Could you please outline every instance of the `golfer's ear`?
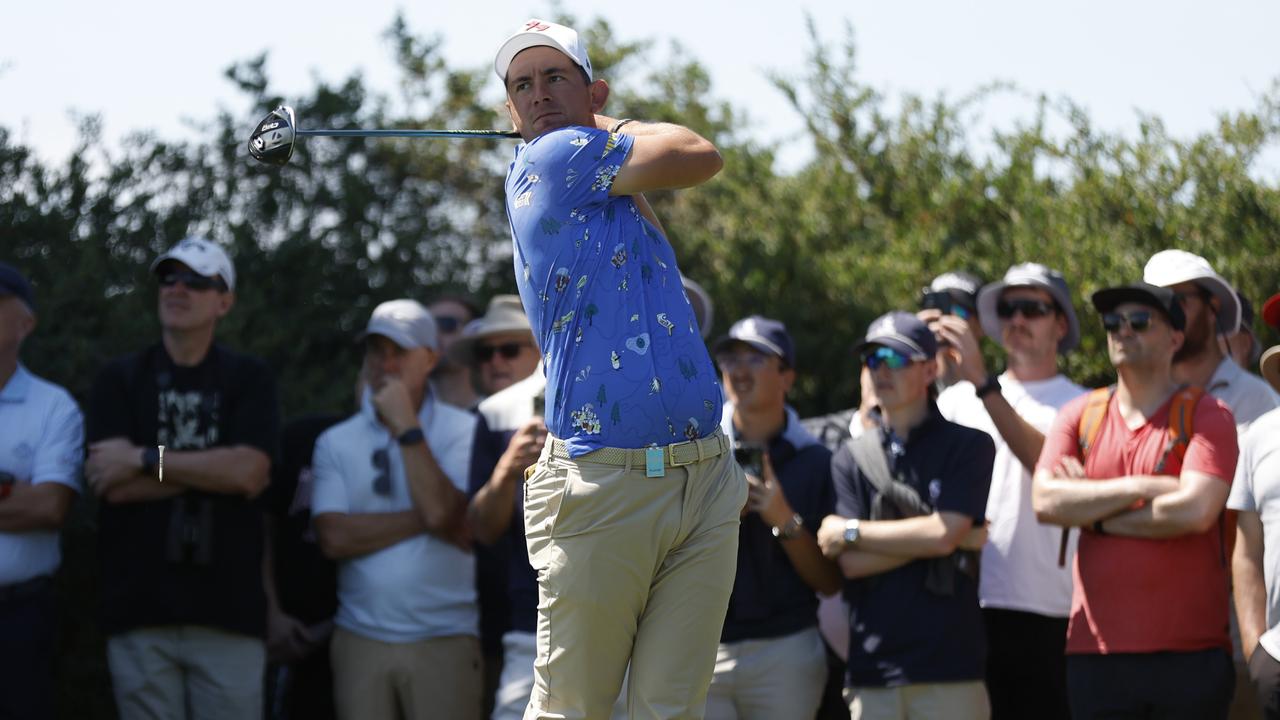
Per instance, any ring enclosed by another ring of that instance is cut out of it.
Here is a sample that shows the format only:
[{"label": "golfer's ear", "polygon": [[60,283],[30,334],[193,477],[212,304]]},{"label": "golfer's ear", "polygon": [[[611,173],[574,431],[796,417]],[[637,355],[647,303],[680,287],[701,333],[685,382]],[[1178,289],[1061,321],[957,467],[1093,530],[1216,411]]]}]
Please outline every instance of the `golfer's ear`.
[{"label": "golfer's ear", "polygon": [[593,81],[589,88],[592,114],[599,114],[603,109],[607,101],[610,91],[608,84],[603,78]]}]

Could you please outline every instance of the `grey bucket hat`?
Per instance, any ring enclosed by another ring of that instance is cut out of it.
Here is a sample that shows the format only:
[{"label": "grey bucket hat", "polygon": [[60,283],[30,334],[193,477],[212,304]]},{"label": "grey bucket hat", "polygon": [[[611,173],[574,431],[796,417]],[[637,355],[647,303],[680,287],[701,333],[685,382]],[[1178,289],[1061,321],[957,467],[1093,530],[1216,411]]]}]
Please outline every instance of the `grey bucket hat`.
[{"label": "grey bucket hat", "polygon": [[997,343],[1001,343],[1000,325],[996,310],[1001,293],[1008,288],[1021,287],[1036,287],[1047,291],[1068,320],[1068,333],[1059,341],[1058,354],[1065,354],[1078,346],[1080,338],[1079,322],[1072,304],[1070,289],[1062,274],[1039,263],[1024,263],[1010,267],[1002,280],[985,285],[978,294],[978,313],[984,332]]}]

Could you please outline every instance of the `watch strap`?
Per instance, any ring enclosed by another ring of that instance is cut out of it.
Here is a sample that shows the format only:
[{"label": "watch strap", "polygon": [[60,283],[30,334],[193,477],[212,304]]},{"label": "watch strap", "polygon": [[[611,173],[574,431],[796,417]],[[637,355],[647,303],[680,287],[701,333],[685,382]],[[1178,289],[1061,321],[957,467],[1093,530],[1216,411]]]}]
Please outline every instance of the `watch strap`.
[{"label": "watch strap", "polygon": [[771,528],[771,532],[775,538],[787,540],[794,538],[803,524],[803,518],[797,513],[792,516],[783,526]]},{"label": "watch strap", "polygon": [[989,376],[983,384],[975,389],[975,394],[979,399],[993,392],[998,392],[1002,389],[999,381],[998,376],[993,374]]},{"label": "watch strap", "polygon": [[400,434],[396,439],[397,444],[401,446],[407,446],[416,444],[425,441],[425,436],[421,427],[413,427]]}]

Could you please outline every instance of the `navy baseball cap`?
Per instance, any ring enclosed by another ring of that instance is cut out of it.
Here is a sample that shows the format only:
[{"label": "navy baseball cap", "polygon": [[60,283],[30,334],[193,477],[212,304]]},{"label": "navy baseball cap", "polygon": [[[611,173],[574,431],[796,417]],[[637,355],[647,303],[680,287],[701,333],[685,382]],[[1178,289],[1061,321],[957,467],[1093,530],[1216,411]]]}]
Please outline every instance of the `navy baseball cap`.
[{"label": "navy baseball cap", "polygon": [[893,311],[881,316],[871,323],[864,339],[854,347],[855,353],[862,354],[870,346],[881,346],[888,347],[906,356],[915,362],[933,358],[937,351],[937,341],[933,333],[924,322],[911,313],[900,311]]},{"label": "navy baseball cap", "polygon": [[795,353],[793,341],[783,322],[757,315],[753,315],[735,322],[731,327],[728,334],[717,341],[713,347],[713,354],[720,352],[729,345],[738,342],[744,343],[763,353],[780,357],[787,367],[795,367]]},{"label": "navy baseball cap", "polygon": [[29,283],[23,275],[13,266],[0,262],[0,296],[14,296],[21,300],[34,313],[35,307],[34,293]]}]

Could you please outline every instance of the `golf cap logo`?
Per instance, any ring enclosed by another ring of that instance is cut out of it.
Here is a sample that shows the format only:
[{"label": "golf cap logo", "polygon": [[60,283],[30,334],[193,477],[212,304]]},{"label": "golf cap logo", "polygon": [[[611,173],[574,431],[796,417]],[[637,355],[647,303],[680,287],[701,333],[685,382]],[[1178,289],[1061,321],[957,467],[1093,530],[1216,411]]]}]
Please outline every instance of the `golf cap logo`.
[{"label": "golf cap logo", "polygon": [[872,326],[868,335],[870,337],[877,337],[887,335],[895,335],[899,334],[892,316],[887,316],[879,320]]},{"label": "golf cap logo", "polygon": [[524,31],[539,32],[547,31],[550,27],[550,24],[544,22],[533,18],[532,20],[528,21],[524,27]]}]

